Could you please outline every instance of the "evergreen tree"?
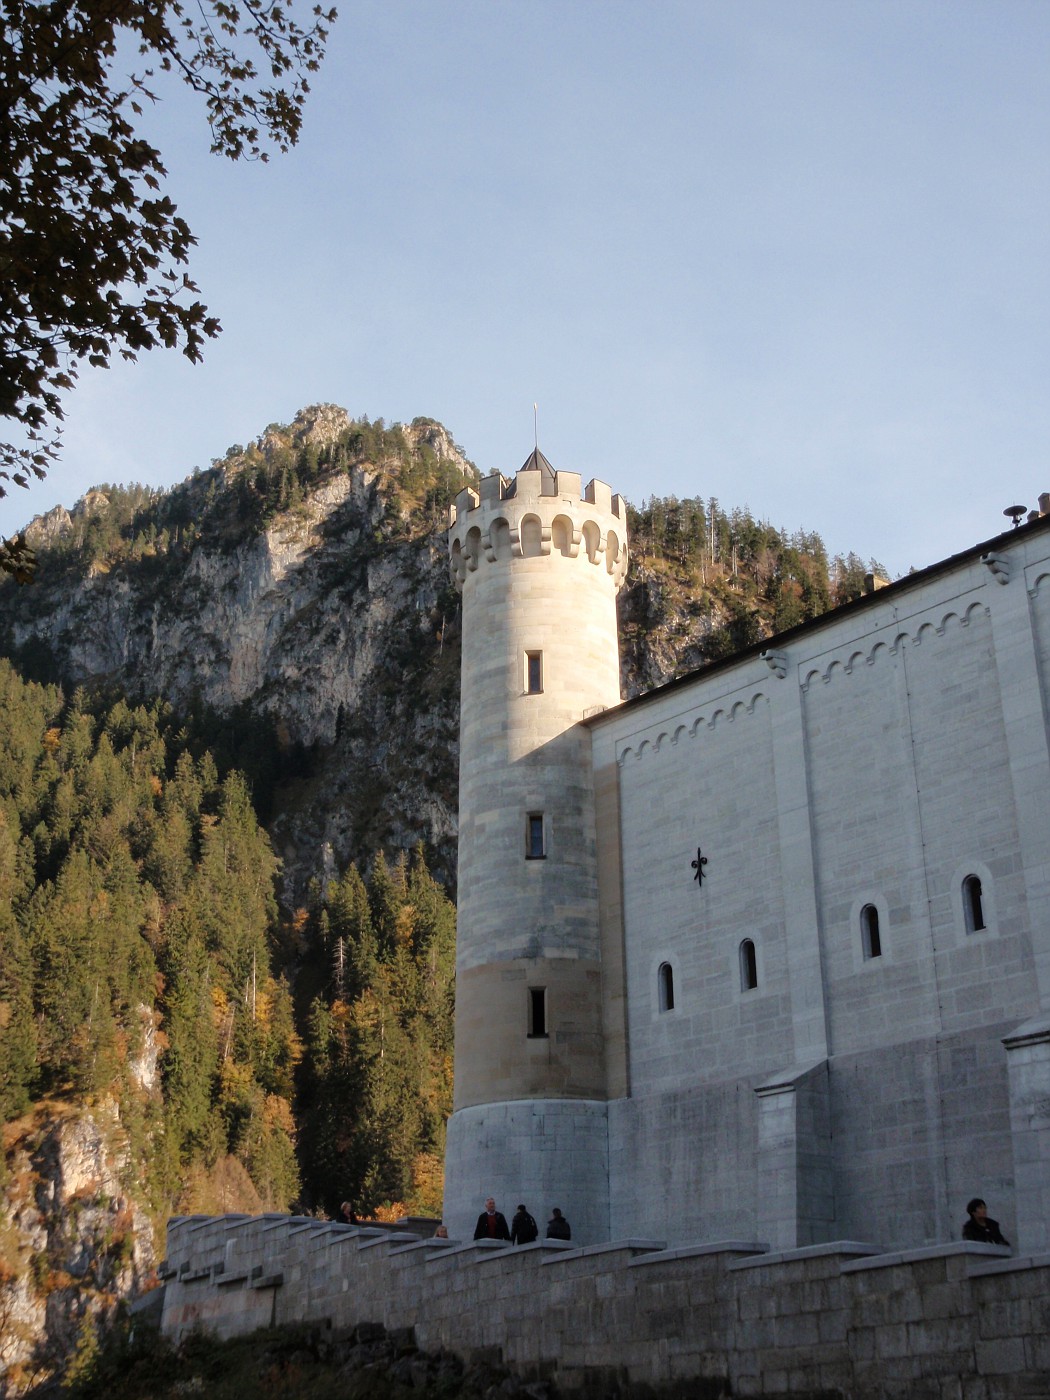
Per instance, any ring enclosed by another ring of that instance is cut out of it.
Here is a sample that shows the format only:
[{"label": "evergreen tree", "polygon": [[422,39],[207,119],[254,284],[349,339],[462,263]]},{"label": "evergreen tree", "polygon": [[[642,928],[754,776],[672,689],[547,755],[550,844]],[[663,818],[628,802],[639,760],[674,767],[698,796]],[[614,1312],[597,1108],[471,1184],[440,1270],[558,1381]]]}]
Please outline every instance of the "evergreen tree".
[{"label": "evergreen tree", "polygon": [[363,1212],[391,1200],[433,1210],[440,1205],[440,1165],[446,1120],[450,1111],[455,910],[428,871],[420,849],[410,865],[402,855],[392,867],[378,854],[367,888],[354,867],[328,886],[327,903],[331,934],[349,945],[351,972],[342,988],[334,978],[326,996],[316,998],[311,1008],[301,1080],[301,1159],[308,1196],[333,1214],[347,1197]]},{"label": "evergreen tree", "polygon": [[342,985],[336,988],[337,995],[344,1001],[351,1001],[374,980],[378,950],[368,891],[356,867],[351,865],[341,880],[333,881],[327,890],[325,915],[331,938],[345,946],[345,966],[342,971]]},{"label": "evergreen tree", "polygon": [[[37,1080],[37,1044],[32,998],[32,961],[25,939],[14,917],[10,902],[0,894],[0,1122],[18,1116],[28,1105]],[[4,857],[4,831],[0,826],[0,863]]]},{"label": "evergreen tree", "polygon": [[219,1063],[219,1047],[209,961],[201,931],[186,917],[174,938],[179,948],[170,965],[165,1022],[169,1046],[163,1063],[169,1127],[181,1161],[188,1161],[199,1148],[207,1151],[214,1139],[211,1117]]}]

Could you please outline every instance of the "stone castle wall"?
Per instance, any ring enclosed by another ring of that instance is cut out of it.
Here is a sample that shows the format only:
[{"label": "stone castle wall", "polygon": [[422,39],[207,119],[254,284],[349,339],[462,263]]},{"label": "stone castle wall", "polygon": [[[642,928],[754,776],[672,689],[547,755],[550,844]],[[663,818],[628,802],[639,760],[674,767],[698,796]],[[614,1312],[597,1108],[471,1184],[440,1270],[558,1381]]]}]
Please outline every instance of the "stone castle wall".
[{"label": "stone castle wall", "polygon": [[[778,638],[773,642],[591,720],[598,813],[603,982],[609,1063],[619,1050],[621,1091],[609,1104],[610,1232],[704,1238],[759,1236],[781,1249],[842,1237],[877,1238],[904,1248],[956,1237],[970,1196],[985,1196],[1009,1237],[1039,1250],[1050,1244],[1050,1074],[1043,1022],[1050,1007],[1050,759],[1047,722],[1050,627],[1050,534],[1044,521]],[[1016,1035],[1040,1042],[1043,1067],[1026,1071],[1025,1103],[1017,1102]],[[968,874],[980,879],[984,927],[969,927],[962,890]],[[866,905],[877,911],[881,947],[870,957],[861,916]],[[753,942],[758,985],[743,985],[740,944]],[[673,977],[674,1008],[664,1006],[661,967]],[[692,873],[699,846],[707,858],[702,887]]]},{"label": "stone castle wall", "polygon": [[496,1357],[522,1377],[551,1379],[563,1391],[610,1397],[635,1393],[770,1397],[800,1393],[853,1400],[1019,1400],[1050,1393],[1050,1256],[1011,1258],[1004,1248],[962,1243],[886,1255],[871,1245],[846,1241],[773,1254],[746,1240],[668,1249],[656,1241],[622,1240],[580,1249],[554,1240],[514,1249],[491,1241],[468,1244],[286,1217],[180,1219],[169,1223],[163,1331],[176,1340],[196,1326],[227,1337],[276,1324],[305,1322],[336,1329],[370,1326],[411,1330],[421,1350],[450,1350],[465,1358]]}]

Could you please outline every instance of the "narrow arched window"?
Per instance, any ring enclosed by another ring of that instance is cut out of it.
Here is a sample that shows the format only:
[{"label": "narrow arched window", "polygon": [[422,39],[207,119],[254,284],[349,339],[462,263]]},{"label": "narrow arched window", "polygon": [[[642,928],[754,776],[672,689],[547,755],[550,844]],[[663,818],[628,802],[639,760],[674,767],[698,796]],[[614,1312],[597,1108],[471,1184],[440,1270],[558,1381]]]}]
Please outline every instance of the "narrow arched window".
[{"label": "narrow arched window", "polygon": [[862,908],[860,916],[863,955],[866,960],[877,958],[882,955],[878,908],[872,904],[867,904]]},{"label": "narrow arched window", "polygon": [[964,915],[967,933],[970,934],[984,930],[987,926],[985,918],[982,885],[978,876],[970,873],[963,881],[962,890]]},{"label": "narrow arched window", "polygon": [[754,942],[748,938],[741,943],[739,951],[741,991],[748,991],[757,988],[758,984],[757,956]]},{"label": "narrow arched window", "polygon": [[532,987],[528,989],[528,1023],[527,1038],[548,1038],[547,1023],[547,1011],[546,988]]},{"label": "narrow arched window", "polygon": [[666,962],[660,965],[658,976],[658,991],[659,1011],[664,1012],[673,1010],[675,1005],[674,995],[673,972],[672,966]]}]

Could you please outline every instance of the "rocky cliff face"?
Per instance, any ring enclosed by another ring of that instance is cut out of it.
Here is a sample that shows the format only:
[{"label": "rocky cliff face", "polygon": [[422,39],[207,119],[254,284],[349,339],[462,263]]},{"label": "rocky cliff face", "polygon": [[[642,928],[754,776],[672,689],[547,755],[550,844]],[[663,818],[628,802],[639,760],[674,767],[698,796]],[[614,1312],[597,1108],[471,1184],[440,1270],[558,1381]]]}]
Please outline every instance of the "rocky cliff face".
[{"label": "rocky cliff face", "polygon": [[[43,581],[31,590],[0,592],[0,647],[35,672],[68,683],[112,683],[133,693],[161,694],[178,708],[195,699],[227,714],[239,706],[273,720],[278,745],[308,750],[309,760],[277,796],[271,831],[285,866],[285,898],[294,904],[311,878],[323,878],[351,860],[425,841],[435,870],[454,882],[458,756],[459,600],[449,581],[441,503],[423,520],[380,451],[321,473],[295,503],[274,511],[260,529],[241,528],[233,517],[249,477],[291,453],[328,451],[355,428],[343,410],[324,405],[301,413],[289,428],[269,428],[248,453],[236,448],[208,474],[184,484],[195,527],[138,553],[116,547],[61,551],[74,535],[92,541],[119,505],[95,490],[69,512],[59,509],[33,522],[26,533],[43,558]],[[624,694],[636,693],[701,660],[700,644],[712,621],[691,611],[666,578],[636,570],[621,605],[625,621]],[[426,458],[471,479],[471,466],[439,423],[418,422],[402,432],[407,461]],[[131,520],[114,539],[126,541],[143,522]],[[163,519],[163,500],[150,506]]]},{"label": "rocky cliff face", "polygon": [[78,682],[112,679],[179,700],[195,694],[221,712],[245,701],[280,718],[292,738],[307,744],[335,740],[339,707],[356,707],[394,627],[402,634],[418,630],[443,586],[444,564],[417,540],[377,547],[372,537],[385,507],[374,475],[361,468],[322,484],[294,513],[282,513],[267,530],[228,549],[194,548],[173,587],[155,589],[148,575],[137,577],[135,569],[95,570],[55,595],[47,615],[14,624],[14,646],[46,645],[65,675]]},{"label": "rocky cliff face", "polygon": [[116,1105],[105,1103],[89,1111],[46,1106],[4,1128],[4,1175],[0,1202],[0,1395],[12,1394],[62,1368],[90,1336],[91,1325],[149,1284],[156,1262],[151,1222],[134,1195],[134,1171]]},{"label": "rocky cliff face", "polygon": [[[145,551],[137,558],[57,557],[48,550],[106,510],[95,491],[71,512],[57,511],[33,523],[28,532],[44,559],[43,581],[30,594],[4,589],[5,650],[33,670],[72,683],[112,683],[134,694],[161,694],[179,708],[194,699],[226,714],[240,705],[273,721],[278,745],[308,751],[303,773],[280,797],[272,834],[285,866],[287,895],[293,901],[309,879],[376,850],[428,843],[446,877],[454,872],[458,682],[458,602],[448,578],[443,535],[420,527],[386,463],[357,462],[322,476],[291,508],[276,511],[262,529],[238,529],[229,503],[252,468],[238,452],[195,485],[204,528],[189,544],[170,544],[166,559]],[[343,410],[307,411],[287,430],[268,429],[254,451],[264,463],[280,452],[324,448],[352,426]],[[409,453],[421,449],[469,476],[471,469],[439,424],[403,429]]]}]

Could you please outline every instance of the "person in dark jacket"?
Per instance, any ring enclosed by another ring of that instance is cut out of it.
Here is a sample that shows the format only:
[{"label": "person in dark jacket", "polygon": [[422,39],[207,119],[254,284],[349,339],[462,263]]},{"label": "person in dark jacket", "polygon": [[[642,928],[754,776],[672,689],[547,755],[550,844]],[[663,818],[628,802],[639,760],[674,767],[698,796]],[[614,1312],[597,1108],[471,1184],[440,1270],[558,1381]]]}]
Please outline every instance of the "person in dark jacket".
[{"label": "person in dark jacket", "polygon": [[571,1227],[559,1208],[555,1207],[552,1212],[552,1216],[547,1225],[546,1234],[547,1238],[567,1240],[571,1240]]},{"label": "person in dark jacket", "polygon": [[988,1217],[986,1203],[980,1198],[974,1198],[967,1205],[967,1219],[962,1228],[962,1235],[965,1240],[1001,1245],[1009,1247],[1009,1243],[1002,1235],[998,1222]]},{"label": "person in dark jacket", "polygon": [[496,1210],[494,1198],[489,1197],[486,1203],[486,1209],[479,1215],[473,1238],[477,1240],[484,1238],[498,1239],[510,1241],[510,1232],[504,1215]]},{"label": "person in dark jacket", "polygon": [[538,1227],[536,1221],[527,1210],[524,1204],[519,1205],[511,1223],[511,1241],[515,1244],[527,1244],[535,1241],[538,1236]]}]

